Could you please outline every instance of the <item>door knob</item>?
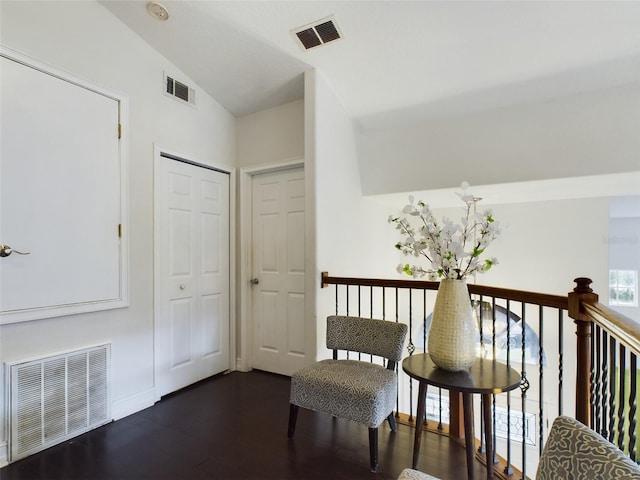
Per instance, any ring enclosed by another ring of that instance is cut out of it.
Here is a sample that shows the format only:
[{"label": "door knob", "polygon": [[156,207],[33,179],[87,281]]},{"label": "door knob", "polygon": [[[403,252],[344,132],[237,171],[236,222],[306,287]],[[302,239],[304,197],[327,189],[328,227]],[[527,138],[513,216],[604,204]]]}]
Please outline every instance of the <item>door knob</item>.
[{"label": "door knob", "polygon": [[12,254],[10,253],[15,253],[21,255],[27,255],[31,253],[29,252],[22,252],[18,251],[7,245],[0,245],[0,257],[7,257]]},{"label": "door knob", "polygon": [[250,284],[252,285],[255,285],[259,284],[259,280],[258,278],[254,278],[250,280]]}]

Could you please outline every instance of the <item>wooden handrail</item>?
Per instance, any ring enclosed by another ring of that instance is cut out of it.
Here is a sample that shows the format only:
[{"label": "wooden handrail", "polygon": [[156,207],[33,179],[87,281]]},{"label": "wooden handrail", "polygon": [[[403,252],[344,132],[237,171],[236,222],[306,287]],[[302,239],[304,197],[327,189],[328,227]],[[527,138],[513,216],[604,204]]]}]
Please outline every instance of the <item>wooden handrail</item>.
[{"label": "wooden handrail", "polygon": [[586,302],[583,306],[584,313],[595,323],[640,356],[640,324],[625,316],[599,303],[590,304]]},{"label": "wooden handrail", "polygon": [[321,272],[321,287],[326,289],[330,284],[341,285],[350,285],[369,286],[395,288],[412,288],[419,289],[438,290],[439,282],[415,280],[401,280],[385,279],[367,278],[345,277],[339,277],[329,276],[328,272]]},{"label": "wooden handrail", "polygon": [[[526,303],[532,303],[537,305],[564,309],[568,309],[568,300],[566,296],[554,295],[495,287],[473,284],[469,284],[468,287],[470,293]],[[409,288],[414,289],[437,290],[439,286],[438,281],[379,279],[367,278],[341,277],[329,276],[328,272],[322,272],[321,277],[321,284],[323,289],[331,284],[342,285],[350,285],[369,286],[393,288]]]}]

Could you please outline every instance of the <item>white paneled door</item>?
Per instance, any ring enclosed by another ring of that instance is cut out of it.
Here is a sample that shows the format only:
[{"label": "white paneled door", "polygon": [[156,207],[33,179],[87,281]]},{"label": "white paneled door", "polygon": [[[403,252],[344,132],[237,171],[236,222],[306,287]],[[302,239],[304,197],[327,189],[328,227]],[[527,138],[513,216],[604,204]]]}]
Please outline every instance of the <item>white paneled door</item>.
[{"label": "white paneled door", "polygon": [[289,375],[305,364],[305,295],[305,239],[304,235],[305,209],[304,169],[299,168],[256,175],[252,177],[252,320],[253,332],[252,364],[255,368],[285,375]]},{"label": "white paneled door", "polygon": [[229,295],[230,291],[229,268],[229,174],[160,156],[157,161],[156,196],[156,267],[158,271],[156,275],[156,377],[159,397],[205,378],[229,369],[229,328],[230,314]]}]

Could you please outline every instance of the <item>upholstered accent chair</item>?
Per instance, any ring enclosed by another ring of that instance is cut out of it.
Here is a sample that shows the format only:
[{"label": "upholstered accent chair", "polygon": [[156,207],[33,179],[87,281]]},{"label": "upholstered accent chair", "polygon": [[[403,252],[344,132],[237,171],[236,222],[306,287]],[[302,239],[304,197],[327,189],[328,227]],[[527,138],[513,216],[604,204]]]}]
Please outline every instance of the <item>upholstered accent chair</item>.
[{"label": "upholstered accent chair", "polygon": [[640,467],[620,450],[599,434],[573,418],[564,416],[560,416],[555,419],[544,447],[537,469],[536,480],[572,480],[597,479],[636,480],[640,479]]},{"label": "upholstered accent chair", "polygon": [[[291,381],[288,435],[291,439],[294,435],[299,407],[346,419],[366,425],[369,429],[370,465],[372,471],[376,471],[378,463],[378,427],[387,419],[392,430],[397,430],[393,415],[397,394],[397,379],[396,366],[400,359],[408,328],[405,324],[373,319],[345,316],[328,316],[327,321],[326,347],[333,350],[333,359],[323,360],[303,368],[293,374]],[[338,359],[338,350],[343,350],[368,354],[387,359],[386,366],[370,362],[368,358],[364,361],[353,359]]]},{"label": "upholstered accent chair", "polygon": [[422,472],[412,469],[407,468],[403,470],[397,480],[440,480],[436,477],[434,477]]},{"label": "upholstered accent chair", "polygon": [[[640,467],[614,445],[599,434],[573,418],[559,415],[554,421],[539,461],[535,480],[639,480],[640,476]],[[401,473],[397,480],[439,480],[424,473],[415,470],[405,469]]]}]

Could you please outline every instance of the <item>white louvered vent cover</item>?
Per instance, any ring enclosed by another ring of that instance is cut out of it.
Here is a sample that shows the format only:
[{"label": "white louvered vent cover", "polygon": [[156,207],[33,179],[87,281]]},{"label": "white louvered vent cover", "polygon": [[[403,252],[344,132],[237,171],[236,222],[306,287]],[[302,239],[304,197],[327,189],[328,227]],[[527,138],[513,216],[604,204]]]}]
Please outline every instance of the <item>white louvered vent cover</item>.
[{"label": "white louvered vent cover", "polygon": [[166,71],[164,74],[164,94],[186,103],[192,106],[196,106],[195,93],[195,89],[181,82],[166,74]]},{"label": "white louvered vent cover", "polygon": [[110,402],[110,344],[100,346],[20,363],[8,364],[10,383],[10,461],[14,461],[81,434],[111,421]]}]

